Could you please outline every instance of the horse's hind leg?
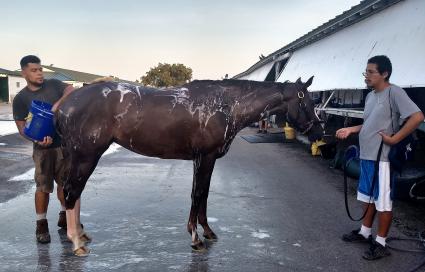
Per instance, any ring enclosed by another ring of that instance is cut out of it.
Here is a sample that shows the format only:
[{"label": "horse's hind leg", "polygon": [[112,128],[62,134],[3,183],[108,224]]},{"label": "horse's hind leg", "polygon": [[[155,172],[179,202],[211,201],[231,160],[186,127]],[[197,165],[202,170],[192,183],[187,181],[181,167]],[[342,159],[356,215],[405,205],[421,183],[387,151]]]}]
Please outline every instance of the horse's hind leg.
[{"label": "horse's hind leg", "polygon": [[215,160],[215,156],[211,155],[198,155],[194,161],[194,171],[192,193],[191,197],[192,199],[191,209],[188,223],[187,227],[188,231],[191,235],[192,239],[191,247],[195,250],[204,250],[205,246],[199,238],[197,231],[197,227],[198,219],[204,229],[204,236],[209,237],[216,237],[208,225],[206,215],[206,203],[208,195],[209,188],[211,176],[214,168]]},{"label": "horse's hind leg", "polygon": [[92,239],[84,232],[81,226],[80,219],[80,197],[83,190],[88,179],[94,170],[100,157],[96,155],[86,156],[88,155],[72,154],[70,170],[68,178],[64,186],[65,202],[67,209],[67,233],[68,239],[72,241],[74,253],[79,256],[84,256],[88,254],[89,250],[84,244]]}]

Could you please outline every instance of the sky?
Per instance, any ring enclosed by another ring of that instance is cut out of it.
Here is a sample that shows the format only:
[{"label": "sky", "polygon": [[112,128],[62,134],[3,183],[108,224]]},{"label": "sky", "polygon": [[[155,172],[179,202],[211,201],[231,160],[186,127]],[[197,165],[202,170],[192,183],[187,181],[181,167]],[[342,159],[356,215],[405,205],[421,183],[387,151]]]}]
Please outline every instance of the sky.
[{"label": "sky", "polygon": [[20,1],[2,1],[0,7],[0,68],[12,70],[19,69],[19,60],[25,55],[34,54],[40,57],[44,65],[52,64],[57,67],[106,76],[112,75],[120,78],[135,81],[159,63],[181,63],[193,69],[193,79],[222,79],[226,73],[231,77],[244,71],[257,62],[261,54],[267,56],[355,5],[359,4],[360,0],[225,0],[163,0],[159,1],[131,0],[108,1],[94,0],[53,1],[49,0],[37,1],[24,0]]}]

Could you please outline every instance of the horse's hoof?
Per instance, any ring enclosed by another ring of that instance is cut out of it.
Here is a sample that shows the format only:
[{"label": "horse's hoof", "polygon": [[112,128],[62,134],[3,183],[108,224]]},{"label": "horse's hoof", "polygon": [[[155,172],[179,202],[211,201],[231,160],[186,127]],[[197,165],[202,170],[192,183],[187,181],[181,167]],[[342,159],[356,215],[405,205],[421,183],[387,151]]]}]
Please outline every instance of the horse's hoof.
[{"label": "horse's hoof", "polygon": [[80,257],[84,257],[89,255],[90,251],[90,249],[89,248],[85,246],[82,246],[78,248],[73,250],[74,255]]},{"label": "horse's hoof", "polygon": [[206,240],[213,242],[216,242],[218,239],[217,235],[213,232],[208,232],[210,233],[204,233],[203,236]]},{"label": "horse's hoof", "polygon": [[206,252],[206,249],[207,251],[205,244],[201,241],[197,241],[199,242],[193,243],[191,244],[192,250],[196,252]]}]

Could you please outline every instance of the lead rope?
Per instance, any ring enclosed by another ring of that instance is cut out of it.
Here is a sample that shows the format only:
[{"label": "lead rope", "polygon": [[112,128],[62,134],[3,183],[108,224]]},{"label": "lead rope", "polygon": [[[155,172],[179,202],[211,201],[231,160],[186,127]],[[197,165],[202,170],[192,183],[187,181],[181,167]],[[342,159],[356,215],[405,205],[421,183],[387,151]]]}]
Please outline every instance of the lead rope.
[{"label": "lead rope", "polygon": [[[346,211],[349,218],[353,221],[361,221],[366,215],[369,209],[370,205],[368,205],[362,216],[360,218],[356,219],[353,218],[350,212],[348,204],[348,182],[346,168],[346,162],[343,163],[344,181],[344,198]],[[377,178],[379,183],[379,164],[382,151],[383,143],[383,141],[382,140],[378,151],[378,153],[377,158],[374,165],[374,173],[371,186],[369,203],[371,203],[372,199],[374,195],[375,182]]]},{"label": "lead rope", "polygon": [[[391,237],[387,238],[387,245],[390,249],[402,252],[419,253],[421,253],[425,255],[425,231],[423,231],[418,233],[418,238],[401,238]],[[416,243],[420,243],[422,245],[422,249],[404,249],[396,247],[390,244],[391,241],[411,241]],[[409,272],[413,272],[417,271],[425,265],[425,257],[423,257],[420,263],[416,266],[409,270],[407,271]]]}]

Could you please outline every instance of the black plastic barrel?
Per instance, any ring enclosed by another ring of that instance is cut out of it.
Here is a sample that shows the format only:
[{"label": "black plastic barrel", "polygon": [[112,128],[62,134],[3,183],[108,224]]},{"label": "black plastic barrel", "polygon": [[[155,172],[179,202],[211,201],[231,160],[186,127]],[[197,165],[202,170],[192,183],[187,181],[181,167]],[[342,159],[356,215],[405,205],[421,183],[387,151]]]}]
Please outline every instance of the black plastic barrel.
[{"label": "black plastic barrel", "polygon": [[360,160],[357,158],[353,157],[346,162],[346,171],[347,175],[353,178],[358,179],[360,176]]}]

